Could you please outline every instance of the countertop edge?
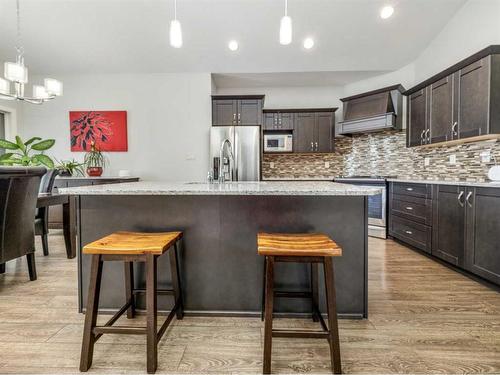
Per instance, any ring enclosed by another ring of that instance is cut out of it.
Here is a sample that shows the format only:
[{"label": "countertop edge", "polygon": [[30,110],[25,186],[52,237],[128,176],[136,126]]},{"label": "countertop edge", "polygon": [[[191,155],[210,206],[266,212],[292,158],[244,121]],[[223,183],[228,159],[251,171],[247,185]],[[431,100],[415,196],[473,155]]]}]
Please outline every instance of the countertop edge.
[{"label": "countertop edge", "polygon": [[463,181],[436,180],[411,179],[401,179],[398,178],[394,179],[387,179],[388,182],[411,183],[423,184],[442,185],[449,185],[456,186],[454,185],[464,186],[479,187],[500,188],[500,182],[485,182]]}]

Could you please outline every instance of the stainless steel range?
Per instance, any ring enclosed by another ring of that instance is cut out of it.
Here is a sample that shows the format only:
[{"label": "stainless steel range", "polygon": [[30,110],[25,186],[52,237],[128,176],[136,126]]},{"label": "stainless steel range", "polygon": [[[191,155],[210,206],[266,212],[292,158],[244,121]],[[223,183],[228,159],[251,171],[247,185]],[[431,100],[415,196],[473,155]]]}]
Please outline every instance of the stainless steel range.
[{"label": "stainless steel range", "polygon": [[383,190],[381,194],[368,197],[368,235],[374,237],[383,238],[387,238],[387,178],[391,178],[389,176],[385,177],[377,176],[351,176],[347,177],[341,177],[333,179],[335,182],[352,184],[360,186],[364,186],[377,187]]}]

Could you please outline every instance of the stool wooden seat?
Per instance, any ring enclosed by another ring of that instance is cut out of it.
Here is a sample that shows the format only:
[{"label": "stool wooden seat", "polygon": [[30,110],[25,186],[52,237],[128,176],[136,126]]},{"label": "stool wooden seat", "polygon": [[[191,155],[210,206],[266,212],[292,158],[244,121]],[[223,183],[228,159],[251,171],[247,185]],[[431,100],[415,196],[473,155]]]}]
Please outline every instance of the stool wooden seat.
[{"label": "stool wooden seat", "polygon": [[[183,235],[181,231],[162,233],[117,232],[84,246],[82,253],[92,256],[91,269],[80,364],[80,371],[86,372],[92,364],[94,344],[103,334],[145,334],[147,338],[147,373],[155,373],[157,366],[157,352],[158,344],[175,315],[179,319],[183,319],[183,305],[178,260],[178,243]],[[108,322],[101,326],[96,326],[103,265],[103,261],[124,261],[124,269],[126,302]],[[146,293],[147,327],[114,326],[115,322],[127,311],[127,318],[133,318],[135,314],[135,294]],[[172,282],[172,289],[157,289],[157,259],[167,251],[169,253]],[[157,294],[174,295],[174,305],[162,326],[157,331]],[[134,262],[144,262],[146,266],[146,289],[134,288]]]},{"label": "stool wooden seat", "polygon": [[[313,234],[307,233],[298,234],[278,233],[259,233],[257,239],[259,255],[265,256],[265,267],[264,278],[265,290],[263,294],[264,316],[265,323],[264,338],[263,373],[267,374],[271,373],[272,337],[303,338],[325,338],[329,341],[332,371],[337,374],[342,373],[336,306],[336,296],[334,278],[334,271],[332,257],[342,255],[342,249],[331,239],[326,235],[317,233]],[[272,329],[274,297],[287,298],[311,298],[313,313],[313,320],[320,322],[322,330],[296,330]],[[288,262],[311,263],[311,292],[274,291],[274,262]],[[328,319],[328,327],[319,311],[318,274],[317,263],[322,263],[324,268],[326,300]]]},{"label": "stool wooden seat", "polygon": [[317,256],[321,257],[328,256],[342,256],[342,249],[336,243],[327,236],[319,233],[305,234],[292,234],[258,233],[258,254],[264,256],[268,255],[279,256]]},{"label": "stool wooden seat", "polygon": [[117,232],[84,246],[83,251],[84,254],[113,254],[126,255],[149,254],[161,255],[182,238],[183,232],[178,232],[156,233],[122,232]]}]

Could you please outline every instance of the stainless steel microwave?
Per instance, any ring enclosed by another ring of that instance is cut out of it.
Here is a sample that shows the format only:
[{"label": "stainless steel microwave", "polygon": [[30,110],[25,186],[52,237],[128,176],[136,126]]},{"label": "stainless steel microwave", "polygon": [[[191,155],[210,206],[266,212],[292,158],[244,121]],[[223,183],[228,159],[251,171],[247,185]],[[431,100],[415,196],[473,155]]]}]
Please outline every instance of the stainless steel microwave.
[{"label": "stainless steel microwave", "polygon": [[264,152],[293,152],[293,135],[289,133],[283,134],[264,134]]}]

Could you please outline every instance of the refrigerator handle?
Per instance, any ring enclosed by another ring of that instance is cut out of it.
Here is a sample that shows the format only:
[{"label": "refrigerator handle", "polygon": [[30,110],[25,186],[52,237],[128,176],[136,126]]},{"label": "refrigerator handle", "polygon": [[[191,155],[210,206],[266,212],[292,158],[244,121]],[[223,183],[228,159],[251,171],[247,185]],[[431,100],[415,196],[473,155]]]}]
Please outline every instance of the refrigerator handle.
[{"label": "refrigerator handle", "polygon": [[234,151],[234,181],[239,181],[239,136],[238,131],[235,131],[234,143],[233,147]]}]

